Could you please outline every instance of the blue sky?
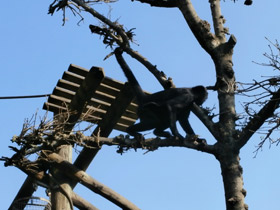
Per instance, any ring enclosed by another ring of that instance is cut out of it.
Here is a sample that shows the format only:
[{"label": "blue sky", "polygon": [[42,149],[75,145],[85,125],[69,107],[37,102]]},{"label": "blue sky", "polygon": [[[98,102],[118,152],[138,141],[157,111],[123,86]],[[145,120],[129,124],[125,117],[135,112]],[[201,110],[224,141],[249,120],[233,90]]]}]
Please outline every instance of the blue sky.
[{"label": "blue sky", "polygon": [[[103,62],[104,57],[111,52],[105,48],[98,36],[90,33],[87,25],[98,22],[85,14],[85,21],[78,26],[79,17],[73,17],[68,10],[67,16],[68,20],[62,27],[62,13],[57,13],[53,16],[47,15],[48,5],[53,1],[2,1],[0,16],[1,27],[0,48],[1,73],[0,82],[0,96],[26,95],[51,93],[57,82],[71,63],[87,68],[94,66],[104,67],[106,76],[122,81],[126,81],[113,57]],[[169,148],[147,153],[130,151],[122,156],[118,155],[115,147],[103,147],[94,160],[87,172],[93,177],[129,199],[142,209],[147,210],[159,209],[164,210],[176,209],[213,210],[225,209],[224,194],[219,165],[215,158],[206,154],[187,149]],[[213,85],[215,81],[214,66],[210,58],[200,47],[194,38],[178,9],[157,9],[135,2],[121,0],[121,2],[112,4],[111,18],[116,19],[128,29],[135,27],[136,38],[138,45],[132,46],[172,78],[176,86]],[[262,54],[268,51],[266,37],[272,40],[279,39],[280,2],[278,0],[262,1],[255,0],[253,6],[247,7],[239,0],[236,4],[228,0],[221,3],[223,14],[227,21],[225,25],[238,38],[233,61],[237,81],[249,82],[263,75],[273,75],[272,69],[256,65],[251,61],[266,62]],[[260,140],[260,136],[254,135],[251,140],[241,151],[241,161],[244,171],[244,186],[247,191],[246,202],[251,209],[258,210],[269,209],[274,210],[279,209],[279,198],[280,188],[279,147],[266,145],[262,151],[254,158],[255,147]],[[0,156],[10,156],[14,154],[8,149],[12,136],[20,133],[25,118],[31,118],[35,111],[44,116],[42,107],[47,98],[0,101],[1,119],[1,139]],[[24,173],[13,167],[6,168],[0,163],[1,178],[0,183],[1,209],[7,209],[26,177]],[[151,93],[162,89],[144,68],[133,60],[128,59],[143,88]],[[113,210],[118,208],[79,185],[76,192],[87,199],[101,209]],[[215,142],[204,127],[193,115],[190,119],[195,131],[211,143]],[[208,1],[193,4],[201,18],[211,21]],[[211,92],[205,105],[211,107],[218,104],[216,94]],[[107,15],[110,8],[106,6],[96,5],[96,9]],[[41,188],[34,195],[44,196],[44,192]],[[237,99],[236,104],[243,102]],[[111,136],[118,135],[114,131]]]}]

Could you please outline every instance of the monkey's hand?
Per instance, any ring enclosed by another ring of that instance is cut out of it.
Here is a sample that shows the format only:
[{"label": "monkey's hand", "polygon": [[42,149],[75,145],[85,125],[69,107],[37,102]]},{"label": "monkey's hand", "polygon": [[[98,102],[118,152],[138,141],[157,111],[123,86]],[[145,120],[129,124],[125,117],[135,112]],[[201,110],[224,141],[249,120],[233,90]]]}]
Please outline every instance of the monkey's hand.
[{"label": "monkey's hand", "polygon": [[193,142],[193,143],[198,145],[202,147],[205,147],[203,146],[207,145],[207,143],[205,139],[199,138],[199,136],[194,134],[192,135],[187,136],[187,141],[189,141]]}]

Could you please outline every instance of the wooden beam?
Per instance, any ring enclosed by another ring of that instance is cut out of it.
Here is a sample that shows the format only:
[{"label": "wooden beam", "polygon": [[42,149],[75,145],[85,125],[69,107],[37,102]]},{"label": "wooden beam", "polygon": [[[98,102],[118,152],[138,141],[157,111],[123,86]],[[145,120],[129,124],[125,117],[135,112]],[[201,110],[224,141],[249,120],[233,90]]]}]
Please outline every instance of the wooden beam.
[{"label": "wooden beam", "polygon": [[[73,205],[73,203],[71,197],[72,193],[72,189],[70,185],[68,183],[70,182],[70,178],[67,177],[57,169],[53,167],[50,171],[52,175],[52,179],[50,179],[51,185],[51,186],[55,186],[50,188],[51,192],[51,202],[52,210],[56,210],[60,209],[65,210],[74,210]],[[65,145],[61,146],[57,154],[63,160],[71,163],[72,161],[72,146],[70,145]]]},{"label": "wooden beam", "polygon": [[[28,176],[25,180],[22,186],[19,191],[15,197],[13,202],[10,206],[8,210],[14,210],[13,203],[19,199],[22,198],[31,197],[36,190],[36,187],[33,185],[36,183],[32,178]],[[23,210],[26,206],[28,202],[28,200],[26,200],[26,203],[22,204],[20,207],[21,209],[18,208],[18,210]]]},{"label": "wooden beam", "polygon": [[[97,127],[92,134],[96,136],[99,135],[103,137],[108,137],[111,132],[117,123],[120,117],[122,116],[126,109],[129,104],[130,104],[134,97],[134,95],[131,89],[132,88],[128,88],[128,83],[125,83],[125,84],[119,94],[111,105],[105,116],[103,118],[99,123]],[[99,150],[95,149],[83,148],[79,155],[74,163],[75,166],[80,169],[84,171],[86,171],[86,170],[98,152]],[[76,186],[77,182],[73,182],[72,185],[73,189]]]}]

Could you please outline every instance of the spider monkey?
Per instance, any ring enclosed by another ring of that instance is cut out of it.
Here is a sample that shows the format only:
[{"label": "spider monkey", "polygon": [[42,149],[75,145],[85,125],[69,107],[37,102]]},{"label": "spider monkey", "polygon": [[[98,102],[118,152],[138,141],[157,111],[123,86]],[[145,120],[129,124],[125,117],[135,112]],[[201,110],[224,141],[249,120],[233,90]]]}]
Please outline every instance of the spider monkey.
[{"label": "spider monkey", "polygon": [[129,127],[128,127],[126,131],[128,134],[137,138],[143,136],[138,132],[154,129],[153,133],[157,136],[164,137],[171,137],[171,134],[165,130],[170,127],[172,135],[180,139],[184,139],[182,135],[177,131],[176,121],[180,121],[179,122],[182,128],[183,128],[187,135],[193,135],[195,134],[188,120],[190,114],[190,110],[193,103],[200,105],[207,99],[208,94],[206,88],[203,86],[198,86],[191,88],[172,88],[154,93],[149,95],[144,92],[138,82],[128,65],[126,63],[122,56],[122,51],[119,47],[115,51],[115,55],[117,60],[120,65],[132,88],[136,97],[138,104],[138,108],[137,112],[140,122]]}]

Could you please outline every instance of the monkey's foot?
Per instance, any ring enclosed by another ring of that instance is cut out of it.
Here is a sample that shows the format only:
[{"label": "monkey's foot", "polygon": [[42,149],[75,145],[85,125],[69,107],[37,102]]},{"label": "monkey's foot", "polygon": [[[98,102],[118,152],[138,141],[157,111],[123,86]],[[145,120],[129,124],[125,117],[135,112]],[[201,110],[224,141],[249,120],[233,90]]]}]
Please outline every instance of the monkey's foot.
[{"label": "monkey's foot", "polygon": [[199,138],[195,141],[198,143],[199,147],[203,148],[204,147],[208,144],[207,143],[205,139],[201,139]]},{"label": "monkey's foot", "polygon": [[187,136],[187,140],[192,142],[196,142],[197,144],[206,145],[207,143],[205,139],[201,138],[200,139],[198,135],[189,135],[191,136]]},{"label": "monkey's foot", "polygon": [[192,135],[185,136],[187,137],[185,138],[189,141],[194,142],[198,140],[199,138],[199,136],[194,134]]}]

